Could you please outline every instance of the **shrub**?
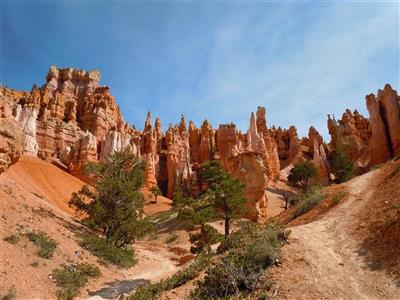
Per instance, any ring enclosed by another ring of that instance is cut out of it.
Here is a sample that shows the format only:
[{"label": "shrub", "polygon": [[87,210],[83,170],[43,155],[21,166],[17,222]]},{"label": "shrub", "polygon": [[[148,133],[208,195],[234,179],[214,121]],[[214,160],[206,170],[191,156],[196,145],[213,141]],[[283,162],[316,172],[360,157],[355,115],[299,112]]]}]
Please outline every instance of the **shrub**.
[{"label": "shrub", "polygon": [[18,235],[12,234],[8,236],[7,236],[4,238],[2,239],[5,241],[12,244],[15,244],[19,242],[20,238]]},{"label": "shrub", "polygon": [[337,148],[333,154],[332,163],[333,168],[333,172],[335,176],[335,180],[337,183],[341,183],[346,181],[352,178],[353,172],[353,166],[351,161],[348,157],[346,153],[341,148]]},{"label": "shrub", "polygon": [[341,191],[337,193],[332,197],[333,202],[338,203],[340,203],[344,198],[348,196],[348,192],[344,191]]},{"label": "shrub", "polygon": [[90,278],[98,278],[101,274],[100,269],[96,266],[91,265],[86,263],[75,265],[63,265],[62,268],[53,270],[52,275],[55,282],[58,287],[57,296],[59,299],[68,300],[72,299],[79,294],[79,290],[84,287]]},{"label": "shrub", "polygon": [[172,234],[171,232],[165,241],[166,244],[167,242],[167,244],[175,242],[178,238],[178,234],[177,236],[176,232],[172,232]]},{"label": "shrub", "polygon": [[349,157],[347,153],[347,146],[344,141],[342,133],[336,121],[334,125],[335,125],[333,133],[333,143],[334,149],[331,162],[332,164],[332,170],[335,177],[335,181],[338,183],[342,183],[352,178],[353,172],[353,164]]},{"label": "shrub", "polygon": [[53,239],[47,236],[48,235],[44,232],[41,231],[37,233],[33,232],[28,232],[26,235],[30,241],[32,241],[38,248],[37,256],[38,254],[38,256],[43,258],[48,259],[52,258],[55,250],[57,246],[57,242]]},{"label": "shrub", "polygon": [[12,300],[16,299],[17,293],[17,292],[14,286],[12,286],[8,291],[6,295],[2,296],[1,300]]},{"label": "shrub", "polygon": [[305,162],[300,162],[294,165],[294,166],[291,170],[289,175],[288,176],[288,181],[295,186],[299,186],[304,190],[302,191],[306,191],[308,187],[310,179],[316,177],[318,174],[317,170],[312,163],[308,161],[303,161]]},{"label": "shrub", "polygon": [[183,270],[179,271],[173,275],[156,283],[145,286],[138,287],[135,291],[129,298],[129,300],[145,300],[154,299],[161,293],[165,291],[171,290],[178,287],[183,285],[191,280],[195,278],[206,268],[210,261],[211,256],[206,254],[201,254],[196,257],[196,259],[190,266]]},{"label": "shrub", "polygon": [[157,197],[160,195],[162,195],[161,190],[157,187],[159,186],[153,186],[150,190],[150,192],[154,195],[155,199],[154,197],[154,203],[157,203]]},{"label": "shrub", "polygon": [[96,256],[99,257],[100,261],[118,266],[122,268],[129,268],[135,265],[137,261],[134,250],[128,246],[124,247],[118,247],[114,245],[109,243],[106,239],[98,237],[99,236],[88,234],[81,234],[78,243],[80,246],[86,249]]},{"label": "shrub", "polygon": [[191,248],[190,251],[193,253],[198,253],[204,251],[208,251],[208,253],[211,249],[211,245],[223,240],[222,236],[215,228],[210,225],[206,224],[205,224],[200,227],[200,231],[196,233],[191,234],[190,237],[190,242],[194,244]]},{"label": "shrub", "polygon": [[297,217],[302,215],[309,211],[313,208],[324,199],[324,195],[321,193],[320,188],[319,186],[314,186],[305,193],[301,195],[295,210],[294,213],[294,217]]},{"label": "shrub", "polygon": [[207,270],[203,281],[198,281],[196,289],[191,294],[192,298],[197,299],[212,299],[237,296],[243,293],[254,291],[259,278],[267,268],[274,264],[279,256],[280,248],[286,239],[287,234],[282,227],[276,224],[270,224],[265,227],[247,226],[238,234],[234,234],[228,239],[232,239],[227,247],[228,242],[224,242],[223,248],[228,252],[216,264]]}]

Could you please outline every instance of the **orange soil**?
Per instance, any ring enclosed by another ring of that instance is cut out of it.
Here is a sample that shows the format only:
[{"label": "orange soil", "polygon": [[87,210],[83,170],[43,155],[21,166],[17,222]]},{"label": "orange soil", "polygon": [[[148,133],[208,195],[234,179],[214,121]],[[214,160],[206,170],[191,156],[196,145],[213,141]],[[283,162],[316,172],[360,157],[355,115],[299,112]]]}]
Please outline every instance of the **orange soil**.
[{"label": "orange soil", "polygon": [[12,166],[7,172],[9,178],[24,189],[33,193],[47,201],[58,208],[69,214],[73,214],[74,210],[67,205],[72,193],[77,191],[86,183],[63,171],[57,167],[36,157],[29,157],[25,156],[20,159],[18,163]]}]

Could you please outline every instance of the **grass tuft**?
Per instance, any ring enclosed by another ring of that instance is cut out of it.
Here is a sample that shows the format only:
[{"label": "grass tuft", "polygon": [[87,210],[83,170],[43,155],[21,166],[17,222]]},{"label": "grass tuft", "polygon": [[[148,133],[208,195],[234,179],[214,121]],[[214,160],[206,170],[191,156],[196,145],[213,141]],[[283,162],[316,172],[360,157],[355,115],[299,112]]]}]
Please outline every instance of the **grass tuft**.
[{"label": "grass tuft", "polygon": [[33,232],[29,232],[25,234],[31,242],[32,241],[38,248],[37,254],[38,256],[43,258],[48,259],[52,258],[55,250],[57,246],[57,242],[53,239],[48,236],[45,232],[41,231],[37,233]]}]

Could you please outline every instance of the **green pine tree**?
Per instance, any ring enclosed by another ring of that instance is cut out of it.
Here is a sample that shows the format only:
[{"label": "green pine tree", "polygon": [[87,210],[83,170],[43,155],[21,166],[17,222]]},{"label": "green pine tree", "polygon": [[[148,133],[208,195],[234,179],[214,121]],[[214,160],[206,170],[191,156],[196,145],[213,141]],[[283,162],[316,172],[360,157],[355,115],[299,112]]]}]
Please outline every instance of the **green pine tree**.
[{"label": "green pine tree", "polygon": [[78,193],[73,193],[69,204],[76,207],[78,211],[83,212],[85,216],[84,222],[93,229],[100,230],[106,238],[107,242],[118,247],[124,247],[135,240],[139,236],[145,233],[147,227],[147,222],[142,218],[144,199],[141,189],[143,185],[145,166],[145,162],[129,154],[118,152],[108,157],[105,162],[91,163],[85,166],[85,173],[93,178],[93,187],[83,186]]},{"label": "green pine tree", "polygon": [[289,183],[293,184],[295,186],[300,186],[304,192],[306,191],[309,185],[310,180],[318,175],[318,171],[312,163],[308,161],[304,161],[296,164],[294,166],[290,171],[288,178]]},{"label": "green pine tree", "polygon": [[340,129],[338,125],[339,124],[335,124],[334,137],[333,139],[334,149],[331,162],[332,164],[332,171],[335,176],[335,180],[338,184],[346,181],[352,178],[353,172],[353,164],[346,152],[346,146],[343,141],[343,137]]},{"label": "green pine tree", "polygon": [[242,216],[245,212],[245,203],[248,201],[242,196],[245,186],[245,185],[238,180],[230,176],[230,174],[222,168],[219,161],[215,160],[206,162],[201,166],[200,175],[200,181],[207,183],[208,188],[203,196],[211,202],[215,215],[223,218],[225,230],[225,237],[229,237],[230,233],[230,228],[233,220]]},{"label": "green pine tree", "polygon": [[181,206],[178,214],[178,218],[183,221],[187,222],[192,225],[198,227],[198,231],[190,234],[190,241],[194,244],[191,248],[191,252],[195,253],[203,251],[211,251],[211,245],[217,241],[218,232],[211,226],[206,223],[209,222],[215,217],[215,211],[212,203],[209,198],[201,197],[197,199],[189,198],[185,198],[185,205]]}]

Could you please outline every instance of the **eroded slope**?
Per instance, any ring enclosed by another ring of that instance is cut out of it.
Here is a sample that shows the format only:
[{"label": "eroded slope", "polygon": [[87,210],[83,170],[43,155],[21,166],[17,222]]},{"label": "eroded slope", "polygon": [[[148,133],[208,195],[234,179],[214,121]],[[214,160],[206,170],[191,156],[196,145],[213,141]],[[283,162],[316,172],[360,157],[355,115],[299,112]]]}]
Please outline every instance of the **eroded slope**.
[{"label": "eroded slope", "polygon": [[282,264],[273,270],[273,279],[277,282],[278,292],[277,297],[281,299],[396,299],[400,293],[398,271],[400,267],[399,211],[400,197],[400,161],[389,163],[382,168],[357,177],[342,185],[335,187],[335,189],[349,192],[346,200],[333,208],[320,219],[310,223],[293,227],[289,244],[283,247]]}]

